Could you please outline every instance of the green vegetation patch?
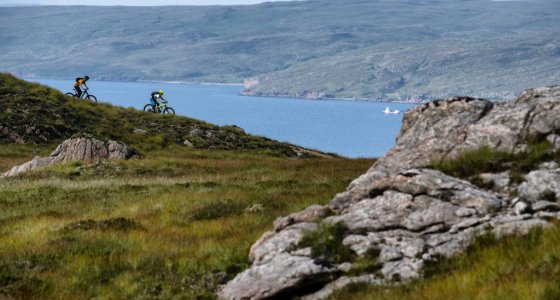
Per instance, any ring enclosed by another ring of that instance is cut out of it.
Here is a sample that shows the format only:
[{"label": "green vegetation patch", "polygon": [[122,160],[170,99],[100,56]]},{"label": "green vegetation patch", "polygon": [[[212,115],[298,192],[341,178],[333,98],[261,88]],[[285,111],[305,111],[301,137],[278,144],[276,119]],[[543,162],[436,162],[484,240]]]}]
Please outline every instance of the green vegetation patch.
[{"label": "green vegetation patch", "polygon": [[340,264],[344,262],[349,262],[354,260],[355,256],[350,248],[344,246],[342,242],[348,229],[346,227],[343,223],[335,223],[331,224],[325,223],[321,223],[317,230],[309,231],[298,244],[298,248],[310,247],[312,256],[319,263],[327,265]]},{"label": "green vegetation patch", "polygon": [[[522,175],[536,169],[539,164],[544,162],[555,161],[560,162],[560,156],[558,152],[553,150],[551,145],[547,140],[534,138],[529,141],[527,150],[516,154],[509,153],[495,150],[485,146],[473,151],[467,151],[460,155],[454,159],[445,159],[434,161],[426,167],[439,170],[449,175],[460,178],[469,180],[474,183],[480,185],[484,185],[478,176],[482,173],[496,173],[505,171],[509,171],[513,181],[518,183],[522,181]],[[491,185],[484,187],[491,188]]]},{"label": "green vegetation patch", "polygon": [[245,204],[240,203],[236,203],[230,200],[218,200],[207,203],[196,209],[192,213],[189,217],[190,220],[195,221],[208,220],[217,219],[225,217],[234,216],[242,214],[247,207]]},{"label": "green vegetation patch", "polygon": [[139,230],[147,230],[142,225],[133,220],[125,218],[120,217],[118,218],[113,218],[105,220],[98,221],[90,220],[92,219],[83,220],[66,225],[63,230],[67,231],[82,230],[116,230],[120,231]]}]

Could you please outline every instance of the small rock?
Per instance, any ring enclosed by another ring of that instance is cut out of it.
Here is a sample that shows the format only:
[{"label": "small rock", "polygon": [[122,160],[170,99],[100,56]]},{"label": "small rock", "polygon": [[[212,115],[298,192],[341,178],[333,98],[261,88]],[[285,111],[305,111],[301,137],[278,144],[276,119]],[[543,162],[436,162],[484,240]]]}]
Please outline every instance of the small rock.
[{"label": "small rock", "polygon": [[383,246],[381,249],[379,257],[380,262],[383,263],[391,261],[397,260],[403,257],[403,254],[398,250],[394,247],[387,246]]},{"label": "small rock", "polygon": [[471,208],[461,207],[455,211],[455,215],[462,218],[472,216],[476,214],[476,210]]},{"label": "small rock", "polygon": [[550,220],[559,219],[559,215],[560,213],[556,212],[540,211],[534,214],[534,216],[538,218],[546,220]]},{"label": "small rock", "polygon": [[256,213],[264,211],[264,206],[262,204],[258,203],[248,206],[244,211],[244,213]]},{"label": "small rock", "polygon": [[552,146],[554,150],[560,150],[560,136],[556,134],[551,134],[547,136],[547,140]]},{"label": "small rock", "polygon": [[351,263],[346,262],[341,264],[337,267],[338,270],[342,272],[347,273],[351,271],[353,266]]},{"label": "small rock", "polygon": [[311,205],[304,210],[300,212],[284,217],[277,218],[274,222],[274,230],[279,231],[293,224],[305,222],[316,222],[321,218],[327,215],[329,209],[323,206],[319,205]]},{"label": "small rock", "polygon": [[514,206],[513,209],[516,215],[521,215],[525,213],[530,211],[530,207],[526,202],[522,201],[517,201]]},{"label": "small rock", "polygon": [[499,238],[509,235],[517,234],[521,234],[523,235],[528,233],[531,229],[539,227],[541,228],[550,226],[550,224],[546,221],[538,219],[528,219],[519,221],[504,223],[494,227],[493,232],[496,237]]},{"label": "small rock", "polygon": [[135,128],[134,130],[133,128],[133,132],[134,134],[143,135],[147,135],[149,132],[148,131],[143,129]]},{"label": "small rock", "polygon": [[547,201],[542,200],[537,202],[532,205],[532,210],[535,211],[560,211],[560,204],[558,203]]},{"label": "small rock", "polygon": [[194,144],[193,144],[188,140],[184,140],[183,143],[184,145],[190,148],[194,148],[195,147]]},{"label": "small rock", "polygon": [[511,182],[509,172],[504,172],[495,174],[489,173],[484,173],[479,175],[483,182],[487,184],[493,182],[495,188],[499,189],[500,190],[508,186],[509,186],[510,182]]}]

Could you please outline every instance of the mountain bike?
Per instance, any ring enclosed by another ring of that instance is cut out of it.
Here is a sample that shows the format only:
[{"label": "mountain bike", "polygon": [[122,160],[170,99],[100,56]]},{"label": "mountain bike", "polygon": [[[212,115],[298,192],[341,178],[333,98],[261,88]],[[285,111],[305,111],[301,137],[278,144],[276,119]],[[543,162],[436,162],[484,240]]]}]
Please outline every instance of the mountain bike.
[{"label": "mountain bike", "polygon": [[147,104],[145,105],[143,110],[147,112],[157,113],[166,114],[173,114],[174,116],[175,112],[174,109],[168,106],[167,105],[168,102],[166,100],[162,100],[159,105],[155,106],[151,104]]},{"label": "mountain bike", "polygon": [[97,102],[97,100],[96,96],[93,95],[88,93],[88,89],[84,89],[80,98],[78,95],[76,89],[74,89],[74,92],[69,92],[64,95],[66,95],[77,98],[86,99],[90,100],[94,102]]}]

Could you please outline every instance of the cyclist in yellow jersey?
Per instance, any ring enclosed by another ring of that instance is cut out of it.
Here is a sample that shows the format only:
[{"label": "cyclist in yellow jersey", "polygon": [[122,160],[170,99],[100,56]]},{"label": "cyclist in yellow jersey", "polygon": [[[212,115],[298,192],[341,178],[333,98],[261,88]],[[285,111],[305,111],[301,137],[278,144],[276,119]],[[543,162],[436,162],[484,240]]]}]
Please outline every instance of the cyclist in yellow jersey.
[{"label": "cyclist in yellow jersey", "polygon": [[89,79],[89,75],[88,77],[87,75],[82,78],[83,77],[76,78],[76,82],[74,84],[74,89],[76,90],[76,94],[78,98],[80,98],[82,94],[82,91],[81,86],[85,86],[83,87],[87,90],[88,88],[86,84],[86,83]]}]

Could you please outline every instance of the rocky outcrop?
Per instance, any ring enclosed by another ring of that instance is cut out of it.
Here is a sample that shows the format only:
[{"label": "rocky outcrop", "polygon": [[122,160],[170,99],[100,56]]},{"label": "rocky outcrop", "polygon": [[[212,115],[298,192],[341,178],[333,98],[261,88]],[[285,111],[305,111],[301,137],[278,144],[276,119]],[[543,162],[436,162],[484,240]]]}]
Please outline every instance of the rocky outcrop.
[{"label": "rocky outcrop", "polygon": [[[286,296],[302,296],[306,299],[323,299],[335,290],[351,283],[385,284],[422,277],[422,268],[426,262],[455,255],[465,250],[477,235],[492,233],[498,237],[516,233],[525,234],[532,228],[549,226],[549,220],[560,218],[560,204],[555,201],[560,192],[560,168],[552,162],[524,175],[524,183],[514,188],[508,173],[482,174],[481,179],[494,181],[499,189],[517,190],[519,197],[512,199],[510,194],[484,190],[468,182],[425,167],[435,160],[445,158],[454,158],[465,151],[485,146],[498,150],[513,153],[526,151],[529,138],[536,137],[555,141],[555,135],[560,129],[560,86],[528,90],[513,101],[500,103],[471,98],[456,98],[431,102],[406,113],[395,147],[379,160],[364,174],[352,182],[346,191],[337,195],[327,206],[315,205],[301,212],[276,220],[274,230],[265,234],[251,248],[249,256],[251,266],[228,283],[218,293],[223,299],[260,299]],[[353,256],[341,262],[326,261],[302,242],[306,236],[320,228],[323,224],[342,224],[345,229],[341,244],[350,250]],[[377,264],[374,269],[355,275],[360,265],[353,262],[365,257]]]},{"label": "rocky outcrop", "polygon": [[78,137],[69,139],[60,144],[48,157],[36,157],[32,160],[19,166],[15,166],[10,170],[0,176],[1,177],[11,177],[24,172],[49,165],[71,161],[77,161],[94,162],[117,159],[128,159],[139,154],[137,151],[120,142],[112,141],[105,142],[97,139],[84,137]]},{"label": "rocky outcrop", "polygon": [[7,140],[16,144],[24,144],[25,142],[25,140],[16,132],[5,126],[1,126],[0,124],[0,137],[5,137]]}]

